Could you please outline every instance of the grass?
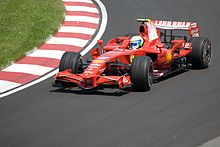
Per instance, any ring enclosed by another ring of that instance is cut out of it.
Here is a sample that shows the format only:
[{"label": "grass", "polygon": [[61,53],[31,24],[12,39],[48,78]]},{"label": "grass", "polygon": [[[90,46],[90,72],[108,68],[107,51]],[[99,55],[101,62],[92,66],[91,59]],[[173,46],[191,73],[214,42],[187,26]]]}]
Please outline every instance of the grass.
[{"label": "grass", "polygon": [[64,8],[63,4],[61,0],[0,0],[0,67],[1,69],[17,59],[21,58],[23,56],[29,51],[38,46],[44,43],[47,38],[52,34],[58,30],[59,26],[63,20],[64,16]]}]

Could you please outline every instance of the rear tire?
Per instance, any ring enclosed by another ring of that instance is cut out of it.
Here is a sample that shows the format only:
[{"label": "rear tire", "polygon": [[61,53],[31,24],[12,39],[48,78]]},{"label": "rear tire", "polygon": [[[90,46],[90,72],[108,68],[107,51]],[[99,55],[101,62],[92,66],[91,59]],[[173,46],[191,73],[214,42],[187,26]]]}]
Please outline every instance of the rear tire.
[{"label": "rear tire", "polygon": [[150,57],[148,56],[136,56],[133,60],[131,66],[131,77],[132,87],[134,91],[149,91],[151,89],[153,81],[153,63]]},{"label": "rear tire", "polygon": [[187,57],[188,62],[191,63],[193,68],[200,69],[208,68],[210,64],[211,60],[212,53],[211,48],[211,41],[209,39],[200,37],[193,37],[195,38],[191,38],[192,46],[192,51]]},{"label": "rear tire", "polygon": [[59,70],[60,72],[65,70],[70,69],[72,70],[72,73],[77,74],[75,73],[80,73],[82,69],[82,59],[80,53],[72,52],[65,52],[62,57],[60,61]]}]

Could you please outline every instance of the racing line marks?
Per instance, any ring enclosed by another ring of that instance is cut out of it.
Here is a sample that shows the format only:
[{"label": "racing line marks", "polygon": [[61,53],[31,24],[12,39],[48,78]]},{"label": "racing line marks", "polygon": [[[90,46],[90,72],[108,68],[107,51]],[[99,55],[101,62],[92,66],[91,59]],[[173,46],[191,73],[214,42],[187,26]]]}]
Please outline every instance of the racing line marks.
[{"label": "racing line marks", "polygon": [[65,51],[73,51],[78,52],[85,46],[95,33],[99,25],[99,11],[94,3],[90,0],[63,0],[66,11],[66,15],[63,24],[59,30],[54,36],[50,38],[41,46],[33,52],[29,54],[25,57],[8,67],[0,71],[0,94],[27,83],[36,79],[50,72],[56,68],[59,64],[60,59]]}]

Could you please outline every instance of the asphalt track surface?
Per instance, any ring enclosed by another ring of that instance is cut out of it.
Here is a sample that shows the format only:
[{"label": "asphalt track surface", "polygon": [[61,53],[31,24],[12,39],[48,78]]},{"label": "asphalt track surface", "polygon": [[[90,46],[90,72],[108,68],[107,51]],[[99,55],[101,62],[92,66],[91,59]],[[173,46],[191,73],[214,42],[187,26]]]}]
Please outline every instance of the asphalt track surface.
[{"label": "asphalt track surface", "polygon": [[152,90],[148,92],[132,92],[129,88],[124,91],[120,91],[108,88],[97,92],[91,92],[79,91],[75,89],[64,92],[50,86],[54,78],[49,79],[34,86],[4,98],[0,100],[0,146],[5,147],[10,146],[23,147],[47,146],[100,147],[151,147],[155,146],[168,147],[172,146],[177,147],[188,147],[200,145],[220,135],[220,66],[219,35],[220,17],[219,0],[165,0],[150,1],[144,0],[116,0],[112,1],[108,0],[102,0],[108,11],[108,25],[103,38],[105,40],[118,35],[137,31],[136,17],[145,17],[169,20],[185,20],[198,21],[201,27],[201,34],[210,38],[212,42],[213,52],[213,58],[210,68],[203,70],[193,70],[179,74],[154,84]]}]

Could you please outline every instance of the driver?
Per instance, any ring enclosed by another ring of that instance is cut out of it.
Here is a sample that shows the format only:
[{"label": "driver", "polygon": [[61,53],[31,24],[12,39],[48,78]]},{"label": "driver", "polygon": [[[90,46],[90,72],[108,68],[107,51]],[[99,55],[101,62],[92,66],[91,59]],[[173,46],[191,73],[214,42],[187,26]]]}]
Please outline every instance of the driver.
[{"label": "driver", "polygon": [[130,45],[131,49],[138,49],[142,47],[144,43],[144,41],[142,37],[138,35],[137,36],[133,36],[130,41]]}]

